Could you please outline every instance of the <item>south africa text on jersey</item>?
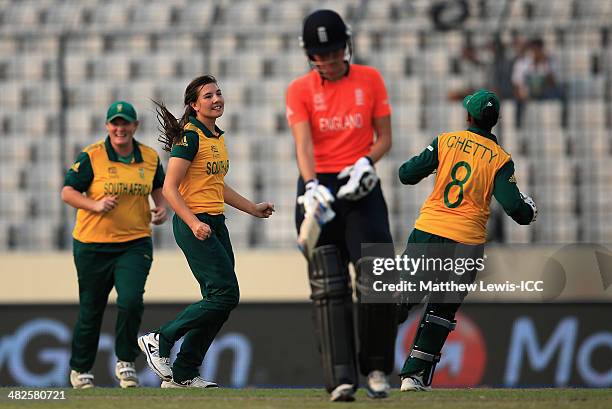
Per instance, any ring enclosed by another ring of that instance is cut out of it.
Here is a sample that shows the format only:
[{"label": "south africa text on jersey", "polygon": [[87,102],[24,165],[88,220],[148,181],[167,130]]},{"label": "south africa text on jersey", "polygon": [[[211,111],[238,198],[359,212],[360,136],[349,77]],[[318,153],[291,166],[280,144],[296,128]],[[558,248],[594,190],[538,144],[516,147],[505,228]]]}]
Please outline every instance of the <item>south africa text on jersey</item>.
[{"label": "south africa text on jersey", "polygon": [[104,183],[104,195],[123,195],[144,196],[148,196],[151,192],[152,188],[152,184],[130,183],[116,182],[118,183]]},{"label": "south africa text on jersey", "polygon": [[223,175],[227,174],[227,173],[229,169],[229,160],[224,160],[226,161],[216,161],[210,162],[210,161],[206,163],[206,174],[209,175],[223,174]]}]

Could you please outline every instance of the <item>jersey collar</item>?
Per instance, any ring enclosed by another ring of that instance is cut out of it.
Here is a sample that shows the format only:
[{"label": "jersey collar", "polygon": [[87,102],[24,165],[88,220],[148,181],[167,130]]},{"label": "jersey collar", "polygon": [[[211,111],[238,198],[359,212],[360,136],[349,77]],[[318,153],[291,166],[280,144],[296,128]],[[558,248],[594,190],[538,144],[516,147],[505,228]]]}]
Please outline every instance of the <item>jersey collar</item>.
[{"label": "jersey collar", "polygon": [[496,143],[498,143],[497,138],[495,135],[490,132],[488,132],[479,128],[475,126],[468,127],[468,131],[472,132],[487,138],[495,142]]},{"label": "jersey collar", "polygon": [[[189,118],[190,122],[202,131],[206,137],[211,138],[216,138],[214,134],[203,124],[196,118],[192,116],[189,116]],[[224,133],[225,132],[215,125],[215,130],[219,135],[220,136],[224,134]]]},{"label": "jersey collar", "polygon": [[[109,135],[104,142],[107,155],[109,160],[115,162],[119,162],[118,156],[111,144]],[[139,163],[143,162],[142,154],[139,147],[139,143],[133,138],[133,155],[135,163]]]},{"label": "jersey collar", "polygon": [[[326,83],[330,83],[331,82],[322,77],[320,73],[317,71],[313,69],[317,74],[318,75],[321,82],[321,86],[322,86]],[[349,77],[351,65],[350,63],[345,61],[346,65],[347,65],[347,69],[344,75],[343,74],[343,78],[348,77]]]}]

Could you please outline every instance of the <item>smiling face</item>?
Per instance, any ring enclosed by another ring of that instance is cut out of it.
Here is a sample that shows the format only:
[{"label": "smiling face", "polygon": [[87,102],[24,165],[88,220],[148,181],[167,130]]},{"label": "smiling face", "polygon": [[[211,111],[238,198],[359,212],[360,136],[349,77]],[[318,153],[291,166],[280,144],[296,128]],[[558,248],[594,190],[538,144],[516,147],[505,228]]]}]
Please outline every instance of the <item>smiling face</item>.
[{"label": "smiling face", "polygon": [[198,93],[198,99],[190,104],[192,108],[196,111],[197,119],[206,124],[214,124],[215,120],[223,115],[224,109],[224,99],[221,90],[216,83],[209,83],[201,87]]},{"label": "smiling face", "polygon": [[138,125],[138,121],[130,122],[123,118],[117,117],[106,123],[106,127],[111,143],[115,149],[123,150],[127,148],[131,148],[134,133],[136,132]]}]

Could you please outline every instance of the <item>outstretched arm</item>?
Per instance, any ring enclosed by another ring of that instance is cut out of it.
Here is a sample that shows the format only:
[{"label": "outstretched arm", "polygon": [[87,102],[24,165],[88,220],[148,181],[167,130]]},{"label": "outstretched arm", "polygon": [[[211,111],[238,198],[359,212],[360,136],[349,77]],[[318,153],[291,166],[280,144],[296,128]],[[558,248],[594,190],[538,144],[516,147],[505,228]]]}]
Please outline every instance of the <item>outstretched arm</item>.
[{"label": "outstretched arm", "polygon": [[224,190],[224,201],[229,205],[248,214],[261,218],[268,218],[274,211],[274,204],[270,202],[264,202],[256,204],[241,195],[228,185],[225,183]]},{"label": "outstretched arm", "polygon": [[526,202],[525,198],[521,194],[516,183],[514,164],[511,159],[498,171],[495,177],[493,194],[496,199],[502,206],[505,212],[520,225],[527,225],[533,222],[535,218],[535,212],[533,207]]},{"label": "outstretched arm", "polygon": [[419,155],[415,156],[403,164],[399,169],[399,176],[401,183],[408,185],[412,185],[416,184],[436,170],[438,166],[438,140],[436,137]]}]

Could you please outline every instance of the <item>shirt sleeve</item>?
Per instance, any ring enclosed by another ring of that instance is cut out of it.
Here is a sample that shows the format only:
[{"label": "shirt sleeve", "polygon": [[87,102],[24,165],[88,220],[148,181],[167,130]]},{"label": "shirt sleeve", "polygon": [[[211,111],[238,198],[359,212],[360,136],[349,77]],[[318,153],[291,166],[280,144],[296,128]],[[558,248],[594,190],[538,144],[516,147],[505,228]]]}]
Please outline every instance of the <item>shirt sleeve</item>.
[{"label": "shirt sleeve", "polygon": [[291,126],[297,123],[309,120],[310,116],[304,98],[306,93],[301,90],[298,83],[293,82],[289,86],[286,95],[286,116],[289,126]]},{"label": "shirt sleeve", "polygon": [[527,205],[521,197],[516,181],[514,164],[511,159],[499,169],[495,177],[494,184],[493,194],[496,199],[502,206],[505,212],[514,220],[519,224],[524,225],[529,224],[533,218],[533,211],[529,205]]},{"label": "shirt sleeve", "polygon": [[515,86],[524,86],[524,78],[525,72],[527,68],[527,62],[525,58],[521,58],[515,62],[512,70],[511,79],[511,83]]},{"label": "shirt sleeve", "polygon": [[157,159],[157,166],[155,174],[153,180],[153,190],[163,187],[163,185],[165,177],[165,173],[159,157]]},{"label": "shirt sleeve", "polygon": [[70,186],[82,193],[88,190],[94,178],[94,174],[89,155],[85,152],[81,152],[77,157],[74,163],[65,175],[64,186]]},{"label": "shirt sleeve", "polygon": [[373,87],[374,93],[374,103],[373,116],[374,118],[383,117],[391,114],[391,109],[386,88],[382,76],[378,71],[374,70],[374,74],[372,80]]},{"label": "shirt sleeve", "polygon": [[181,142],[180,142],[173,145],[171,151],[171,157],[176,157],[192,161],[195,157],[199,149],[199,137],[197,133],[193,131],[186,131]]},{"label": "shirt sleeve", "polygon": [[402,183],[412,185],[416,184],[424,178],[428,176],[436,170],[439,164],[438,155],[438,138],[436,137],[419,155],[415,156],[400,166],[399,171],[399,178]]}]

